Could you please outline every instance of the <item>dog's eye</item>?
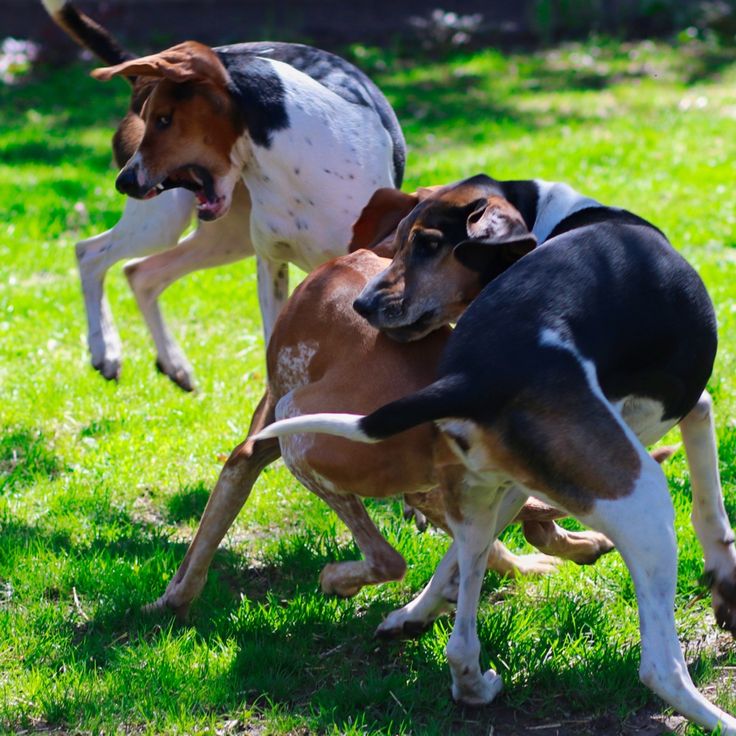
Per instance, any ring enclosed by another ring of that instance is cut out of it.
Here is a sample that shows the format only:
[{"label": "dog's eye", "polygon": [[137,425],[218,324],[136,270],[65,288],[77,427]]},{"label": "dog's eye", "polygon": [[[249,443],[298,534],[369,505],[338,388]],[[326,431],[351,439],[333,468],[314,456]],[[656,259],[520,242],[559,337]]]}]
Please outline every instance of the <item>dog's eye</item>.
[{"label": "dog's eye", "polygon": [[157,129],[162,130],[167,128],[171,125],[172,119],[172,115],[158,115],[155,120],[155,124]]},{"label": "dog's eye", "polygon": [[434,254],[441,246],[441,239],[436,237],[426,236],[415,238],[415,249],[418,255],[426,255],[426,256]]}]

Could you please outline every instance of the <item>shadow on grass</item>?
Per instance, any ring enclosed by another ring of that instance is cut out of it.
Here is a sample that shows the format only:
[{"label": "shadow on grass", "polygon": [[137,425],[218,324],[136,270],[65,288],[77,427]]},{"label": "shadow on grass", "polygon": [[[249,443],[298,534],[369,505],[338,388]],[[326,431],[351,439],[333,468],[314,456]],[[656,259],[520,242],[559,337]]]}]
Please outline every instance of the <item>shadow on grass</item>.
[{"label": "shadow on grass", "polygon": [[[651,697],[637,682],[637,648],[618,649],[615,641],[594,656],[552,662],[557,641],[585,641],[610,636],[602,603],[584,596],[536,602],[529,619],[532,638],[516,643],[515,610],[500,605],[481,619],[482,658],[500,670],[511,690],[490,708],[468,709],[453,706],[449,691],[449,674],[443,652],[449,624],[446,619],[421,640],[392,643],[375,641],[371,635],[384,616],[400,603],[389,587],[386,597],[345,600],[325,597],[317,592],[319,573],[325,563],[355,557],[353,548],[306,531],[284,536],[263,561],[222,549],[216,555],[208,581],[186,624],[176,624],[170,616],[139,614],[140,607],[160,595],[185,554],[187,545],[168,538],[155,524],[136,521],[128,513],[103,502],[91,523],[99,532],[90,542],[79,544],[69,535],[6,519],[0,528],[3,549],[55,552],[75,563],[69,576],[59,589],[48,589],[43,597],[61,610],[52,626],[65,643],[53,656],[57,661],[35,660],[31,650],[24,666],[63,666],[65,662],[87,662],[98,670],[128,674],[120,662],[141,661],[140,687],[157,689],[158,678],[175,677],[194,693],[193,707],[228,716],[245,708],[257,714],[274,707],[318,733],[342,732],[355,723],[383,733],[487,734],[492,726],[505,735],[528,734],[528,728],[555,722],[559,734],[661,733],[656,707],[641,711]],[[207,682],[200,683],[195,647],[191,668],[168,659],[170,649],[187,652],[193,641],[203,643],[214,653],[226,642],[235,650],[228,667],[207,674]],[[64,702],[57,722],[75,723],[84,706],[73,699]],[[198,485],[183,492],[185,516],[202,502],[205,488]],[[71,602],[73,588],[83,602],[98,601],[96,613],[85,621]],[[632,730],[621,729],[620,716],[612,713],[635,708]],[[165,685],[154,697],[167,698]]]}]

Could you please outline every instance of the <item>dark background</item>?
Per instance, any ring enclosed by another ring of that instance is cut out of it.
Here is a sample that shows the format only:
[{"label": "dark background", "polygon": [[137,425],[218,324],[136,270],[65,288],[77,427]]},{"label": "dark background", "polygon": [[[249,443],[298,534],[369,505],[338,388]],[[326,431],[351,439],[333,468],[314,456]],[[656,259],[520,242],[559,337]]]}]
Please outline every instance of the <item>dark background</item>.
[{"label": "dark background", "polygon": [[[397,43],[419,43],[431,30],[417,28],[412,19],[429,19],[437,0],[381,0],[370,2],[362,0],[161,0],[80,0],[77,4],[122,40],[138,48],[158,48],[190,37],[211,44],[260,39],[311,41],[327,47],[339,47],[357,41],[385,46]],[[587,35],[592,32],[637,37],[665,34],[697,21],[709,4],[697,0],[440,0],[442,9],[460,14],[482,14],[482,20],[472,35],[472,44],[492,43],[504,46],[545,43]],[[61,53],[75,53],[76,49],[52,24],[38,0],[0,0],[0,37],[11,36],[39,41]]]}]

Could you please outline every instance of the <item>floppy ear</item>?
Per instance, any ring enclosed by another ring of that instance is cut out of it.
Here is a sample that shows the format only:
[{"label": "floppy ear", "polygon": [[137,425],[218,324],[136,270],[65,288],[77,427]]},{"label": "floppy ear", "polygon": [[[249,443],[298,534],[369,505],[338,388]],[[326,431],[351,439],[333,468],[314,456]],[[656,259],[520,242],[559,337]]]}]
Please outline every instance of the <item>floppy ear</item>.
[{"label": "floppy ear", "polygon": [[210,82],[226,86],[229,80],[227,72],[217,56],[211,48],[194,41],[186,41],[160,53],[127,61],[117,65],[93,70],[92,76],[99,80],[106,81],[116,76],[136,77],[141,76],[168,79],[175,82]]},{"label": "floppy ear", "polygon": [[459,243],[453,250],[454,256],[467,268],[479,272],[486,281],[493,279],[520,258],[535,248],[537,244],[536,238],[528,229],[520,213],[506,200],[500,197],[491,197],[484,201],[468,216],[466,227],[470,239]]},{"label": "floppy ear", "polygon": [[405,193],[393,188],[381,188],[376,190],[353,226],[353,236],[349,246],[349,253],[362,248],[372,249],[393,232],[401,221],[420,202],[417,196]]}]

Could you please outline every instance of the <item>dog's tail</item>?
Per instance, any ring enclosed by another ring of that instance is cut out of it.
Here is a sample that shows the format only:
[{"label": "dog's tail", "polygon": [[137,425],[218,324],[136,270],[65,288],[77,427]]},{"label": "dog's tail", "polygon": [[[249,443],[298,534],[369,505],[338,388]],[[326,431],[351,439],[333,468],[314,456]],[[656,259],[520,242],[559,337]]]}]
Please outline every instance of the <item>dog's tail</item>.
[{"label": "dog's tail", "polygon": [[108,31],[81,11],[69,0],[42,0],[44,7],[56,24],[75,41],[81,46],[87,49],[108,65],[116,65],[128,60],[135,58],[134,54],[124,49]]},{"label": "dog's tail", "polygon": [[323,413],[302,415],[278,421],[265,428],[253,438],[257,440],[304,433],[327,434],[365,443],[377,442],[424,423],[448,417],[463,417],[469,414],[462,397],[469,395],[463,388],[463,380],[457,376],[447,376],[413,394],[385,405],[369,415]]}]

